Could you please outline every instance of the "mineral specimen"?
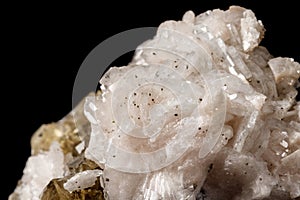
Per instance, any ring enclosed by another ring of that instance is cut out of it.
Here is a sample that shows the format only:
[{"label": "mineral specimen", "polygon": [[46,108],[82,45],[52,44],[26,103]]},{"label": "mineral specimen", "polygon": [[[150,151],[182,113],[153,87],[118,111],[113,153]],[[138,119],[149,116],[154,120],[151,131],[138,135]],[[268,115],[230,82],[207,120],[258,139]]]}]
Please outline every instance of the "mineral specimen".
[{"label": "mineral specimen", "polygon": [[300,104],[296,99],[300,73],[300,64],[289,58],[273,58],[266,48],[259,46],[265,31],[261,21],[257,20],[252,11],[233,5],[228,11],[214,10],[196,16],[190,11],[185,13],[182,21],[168,21],[161,24],[154,38],[141,44],[136,50],[133,60],[127,66],[111,68],[100,80],[101,92],[95,95],[90,95],[69,115],[59,123],[42,126],[32,138],[32,155],[28,160],[23,176],[10,200],[44,199],[152,199],[208,199],[212,200],[229,199],[295,199],[300,197]]}]

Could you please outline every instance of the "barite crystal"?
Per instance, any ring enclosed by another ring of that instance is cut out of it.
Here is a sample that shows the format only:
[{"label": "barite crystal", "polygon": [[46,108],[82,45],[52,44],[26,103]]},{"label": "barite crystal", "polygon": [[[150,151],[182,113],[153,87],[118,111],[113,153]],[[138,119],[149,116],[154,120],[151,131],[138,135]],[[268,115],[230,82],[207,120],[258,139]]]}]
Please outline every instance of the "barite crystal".
[{"label": "barite crystal", "polygon": [[159,26],[156,36],[137,47],[133,60],[127,66],[110,68],[100,80],[101,92],[95,95],[89,94],[80,105],[64,119],[55,124],[42,126],[32,138],[32,155],[28,160],[23,176],[14,193],[10,196],[10,200],[44,199],[145,199],[149,200],[164,199],[207,199],[211,200],[230,199],[300,199],[300,104],[296,99],[300,73],[300,64],[289,58],[273,58],[266,48],[259,45],[264,36],[264,27],[251,10],[232,5],[227,11],[216,9],[196,16],[191,10],[185,13],[182,21],[166,21]]}]

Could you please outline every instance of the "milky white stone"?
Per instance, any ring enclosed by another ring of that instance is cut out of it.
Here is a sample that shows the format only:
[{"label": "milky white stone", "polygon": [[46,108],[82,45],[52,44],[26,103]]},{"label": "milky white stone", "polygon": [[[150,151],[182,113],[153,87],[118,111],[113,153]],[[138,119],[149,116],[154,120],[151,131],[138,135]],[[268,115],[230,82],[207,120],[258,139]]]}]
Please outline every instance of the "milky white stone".
[{"label": "milky white stone", "polygon": [[[17,195],[19,200],[39,200],[42,193],[44,189],[52,179],[56,178],[60,178],[64,176],[65,172],[67,171],[66,166],[64,163],[64,157],[63,153],[60,148],[58,143],[53,143],[48,152],[43,152],[35,156],[31,156],[27,161],[26,166],[24,170],[24,174],[21,180],[21,186],[16,188],[15,195],[16,197]],[[13,198],[12,196],[9,198]]]},{"label": "milky white stone", "polygon": [[76,190],[79,190],[84,189],[90,187],[94,185],[97,178],[98,177],[101,175],[102,175],[102,170],[86,170],[76,174],[72,177],[65,183],[64,184],[64,188],[70,192],[72,192]]},{"label": "milky white stone", "polygon": [[[278,184],[293,198],[298,196],[298,181],[299,171],[296,172],[286,165],[293,160],[300,160],[297,150],[300,144],[294,142],[298,131],[287,123],[299,123],[299,111],[295,99],[297,93],[295,86],[299,77],[299,64],[288,58],[273,58],[265,48],[259,46],[265,30],[261,21],[257,20],[253,12],[233,5],[228,11],[214,10],[196,16],[191,10],[184,14],[182,21],[166,21],[159,26],[156,36],[151,40],[146,41],[137,48],[134,58],[128,66],[111,68],[100,80],[102,95],[95,98],[87,98],[85,112],[92,125],[91,139],[84,156],[104,167],[103,175],[106,180],[104,189],[110,199],[195,199],[202,195],[199,189],[206,190],[209,199],[260,199],[265,198],[279,191]],[[278,170],[282,168],[286,170],[281,175]],[[296,180],[295,184],[290,183],[292,179]],[[223,187],[216,183],[224,183]]]}]

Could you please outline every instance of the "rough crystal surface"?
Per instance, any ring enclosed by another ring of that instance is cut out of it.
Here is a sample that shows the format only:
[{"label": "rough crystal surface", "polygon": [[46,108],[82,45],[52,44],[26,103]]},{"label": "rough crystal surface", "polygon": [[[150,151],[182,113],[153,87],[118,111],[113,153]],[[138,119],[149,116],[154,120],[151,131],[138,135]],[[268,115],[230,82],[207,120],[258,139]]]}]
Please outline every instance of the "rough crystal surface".
[{"label": "rough crystal surface", "polygon": [[[273,58],[266,48],[259,45],[264,36],[264,27],[251,10],[232,5],[228,10],[224,11],[218,9],[195,16],[190,10],[184,14],[182,21],[166,21],[159,26],[156,36],[140,45],[136,50],[133,60],[127,66],[111,68],[100,80],[101,92],[95,95],[90,95],[68,116],[56,124],[44,126],[32,137],[32,155],[28,160],[23,176],[14,193],[10,196],[10,200],[41,199],[51,199],[51,195],[57,199],[145,199],[149,200],[164,199],[207,199],[211,200],[228,199],[300,199],[300,104],[296,99],[300,73],[300,65],[291,58]],[[39,137],[41,130],[46,133]]]}]

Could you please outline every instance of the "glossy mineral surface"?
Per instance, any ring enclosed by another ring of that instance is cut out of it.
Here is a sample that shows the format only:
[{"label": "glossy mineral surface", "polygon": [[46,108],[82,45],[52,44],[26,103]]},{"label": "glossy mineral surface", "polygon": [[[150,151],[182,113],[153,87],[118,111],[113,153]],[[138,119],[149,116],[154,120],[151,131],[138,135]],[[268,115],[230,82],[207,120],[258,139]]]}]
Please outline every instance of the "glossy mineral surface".
[{"label": "glossy mineral surface", "polygon": [[242,200],[257,199],[300,199],[300,105],[296,99],[300,73],[300,65],[291,58],[273,58],[266,48],[259,46],[265,31],[262,22],[257,20],[253,12],[244,8],[234,6],[225,11],[216,9],[196,16],[191,10],[184,14],[182,21],[166,21],[159,26],[156,36],[137,47],[133,61],[126,66],[112,68],[101,78],[101,92],[95,95],[90,95],[67,116],[56,124],[44,125],[32,136],[32,156],[28,159],[23,176],[9,200],[68,199],[129,199],[149,200],[168,199],[207,199],[211,200],[236,199]]}]

